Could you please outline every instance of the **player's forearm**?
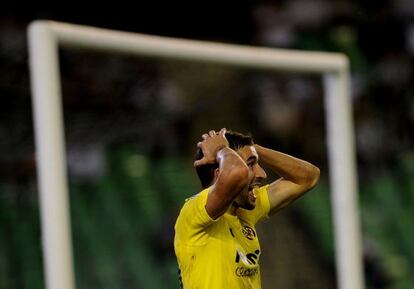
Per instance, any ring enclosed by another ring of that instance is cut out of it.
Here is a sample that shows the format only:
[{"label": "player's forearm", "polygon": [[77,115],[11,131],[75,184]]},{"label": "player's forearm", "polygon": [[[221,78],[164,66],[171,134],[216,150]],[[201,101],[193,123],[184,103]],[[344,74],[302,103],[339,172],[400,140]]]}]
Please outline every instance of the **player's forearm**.
[{"label": "player's forearm", "polygon": [[218,151],[216,159],[219,164],[220,169],[216,180],[210,191],[206,207],[207,212],[211,218],[215,219],[223,214],[231,204],[236,196],[248,185],[248,167],[237,153],[230,148],[226,147]]},{"label": "player's forearm", "polygon": [[306,185],[312,187],[316,184],[319,178],[320,172],[318,168],[312,164],[303,160],[294,157],[280,152],[263,147],[259,145],[255,145],[259,158],[264,164],[281,177],[285,179],[293,182],[297,184]]}]

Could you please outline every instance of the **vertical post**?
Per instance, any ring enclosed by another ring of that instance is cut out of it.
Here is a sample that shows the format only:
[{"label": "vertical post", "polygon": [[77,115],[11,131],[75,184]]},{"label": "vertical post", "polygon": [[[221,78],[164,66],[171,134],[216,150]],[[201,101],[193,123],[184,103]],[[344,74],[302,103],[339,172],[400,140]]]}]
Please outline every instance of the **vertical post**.
[{"label": "vertical post", "polygon": [[33,94],[33,109],[35,129],[36,153],[39,183],[38,188],[40,196],[44,264],[46,284],[48,289],[73,289],[74,285],[70,225],[68,206],[67,186],[64,143],[62,112],[58,57],[58,48],[54,36],[49,30],[45,22],[34,22],[30,26],[28,33],[30,65],[31,87]]},{"label": "vertical post", "polygon": [[359,218],[357,198],[357,185],[356,162],[354,143],[354,138],[352,108],[350,93],[349,71],[347,67],[336,72],[325,73],[324,77],[325,95],[325,106],[327,130],[327,136],[332,194],[331,199],[334,224],[338,289],[362,289],[364,285],[363,274],[363,267],[361,253]]}]

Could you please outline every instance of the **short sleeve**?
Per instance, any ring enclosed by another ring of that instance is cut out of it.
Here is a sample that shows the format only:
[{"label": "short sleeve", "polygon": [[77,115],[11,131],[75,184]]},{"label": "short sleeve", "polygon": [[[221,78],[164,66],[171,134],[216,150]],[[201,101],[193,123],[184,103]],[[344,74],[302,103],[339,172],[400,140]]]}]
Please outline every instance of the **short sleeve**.
[{"label": "short sleeve", "polygon": [[208,215],[205,207],[207,202],[208,193],[210,188],[207,188],[196,195],[192,197],[187,199],[185,204],[181,212],[182,216],[190,222],[192,226],[197,227],[202,227],[207,226],[215,221]]},{"label": "short sleeve", "polygon": [[204,238],[205,230],[208,226],[217,221],[211,218],[208,214],[205,207],[209,191],[209,187],[193,197],[187,199],[180,212],[175,225],[176,235],[180,237],[180,239],[185,240],[185,243],[191,244],[200,243]]},{"label": "short sleeve", "polygon": [[256,205],[257,209],[257,214],[256,223],[258,222],[269,218],[270,206],[270,204],[268,194],[268,189],[269,185],[265,185],[267,186],[260,187],[255,193],[257,195],[257,199],[258,201]]}]

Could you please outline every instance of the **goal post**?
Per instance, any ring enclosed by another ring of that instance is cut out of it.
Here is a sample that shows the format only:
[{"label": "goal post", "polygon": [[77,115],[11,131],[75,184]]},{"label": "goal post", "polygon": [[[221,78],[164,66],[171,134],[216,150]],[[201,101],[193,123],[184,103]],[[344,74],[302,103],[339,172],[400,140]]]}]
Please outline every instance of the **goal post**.
[{"label": "goal post", "polygon": [[44,20],[31,22],[28,29],[30,71],[34,121],[39,194],[40,198],[42,235],[45,278],[47,289],[74,289],[74,278],[66,167],[64,133],[58,50],[59,46],[99,50],[112,53],[121,53],[159,58],[178,59],[197,62],[206,62],[271,71],[309,73],[323,75],[324,91],[325,119],[326,123],[331,190],[331,202],[334,221],[335,253],[337,271],[338,289],[362,289],[364,285],[359,214],[357,198],[357,179],[352,108],[350,93],[350,77],[348,60],[344,54],[267,48],[237,45],[154,36]]}]

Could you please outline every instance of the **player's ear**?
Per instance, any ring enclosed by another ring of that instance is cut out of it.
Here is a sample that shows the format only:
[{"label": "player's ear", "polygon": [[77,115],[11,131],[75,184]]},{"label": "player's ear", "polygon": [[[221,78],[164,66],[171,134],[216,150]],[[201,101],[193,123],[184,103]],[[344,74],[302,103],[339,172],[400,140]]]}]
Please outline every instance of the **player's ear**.
[{"label": "player's ear", "polygon": [[217,179],[220,172],[219,168],[216,168],[214,171],[214,180],[216,180]]}]

